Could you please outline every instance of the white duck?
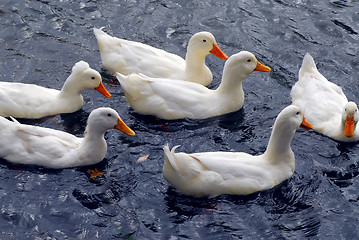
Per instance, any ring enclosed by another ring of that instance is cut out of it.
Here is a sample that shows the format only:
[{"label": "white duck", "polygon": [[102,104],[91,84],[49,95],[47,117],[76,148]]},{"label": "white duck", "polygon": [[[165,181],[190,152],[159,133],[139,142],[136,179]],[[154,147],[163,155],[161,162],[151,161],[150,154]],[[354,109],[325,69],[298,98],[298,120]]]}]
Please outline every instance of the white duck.
[{"label": "white duck", "polygon": [[225,194],[247,195],[258,191],[270,189],[291,177],[295,169],[295,157],[290,145],[292,139],[299,126],[310,129],[311,125],[307,122],[298,107],[291,105],[282,110],[276,119],[266,151],[261,155],[253,156],[249,154],[241,152],[210,152],[186,154],[187,153],[174,153],[177,146],[170,150],[168,146],[164,146],[164,153],[165,157],[164,161],[163,172],[164,177],[167,182],[181,192],[189,195],[200,196],[214,196]]},{"label": "white duck", "polygon": [[10,121],[0,116],[0,157],[10,162],[20,164],[29,164],[43,166],[49,168],[64,168],[96,164],[104,159],[107,151],[107,145],[103,135],[108,129],[115,128],[131,136],[136,135],[121,119],[115,110],[108,108],[99,108],[92,111],[89,116],[84,136],[84,138],[79,138],[68,133],[57,130],[36,126],[21,124],[14,119]]},{"label": "white duck", "polygon": [[188,118],[195,119],[203,119],[220,115],[236,111],[242,108],[244,100],[244,93],[242,87],[242,80],[254,71],[258,71],[269,72],[270,68],[259,63],[253,54],[247,51],[243,51],[233,55],[226,61],[223,72],[222,80],[218,88],[213,90],[196,83],[177,80],[168,81],[167,79],[151,78],[141,74],[131,74],[127,76],[117,73],[116,75],[125,94],[127,100],[133,109],[140,114],[154,115],[160,118],[169,120],[174,119]]},{"label": "white duck", "polygon": [[357,105],[353,102],[348,102],[347,98],[340,87],[326,79],[317,69],[313,58],[307,53],[304,57],[302,65],[299,71],[299,81],[293,86],[291,91],[292,103],[300,107],[310,123],[313,125],[313,129],[333,139],[346,142],[357,141],[359,140],[359,129],[356,127],[359,117]]},{"label": "white duck", "polygon": [[81,94],[82,90],[94,89],[98,91],[106,97],[110,98],[111,94],[107,91],[102,83],[101,75],[95,70],[90,68],[87,62],[80,61],[73,66],[71,75],[67,79],[62,87],[61,91],[53,89],[47,88],[32,84],[17,83],[9,82],[0,82],[0,116],[8,117],[9,116],[20,118],[39,118],[64,113],[70,113],[79,110],[83,105],[83,98]]},{"label": "white duck", "polygon": [[141,73],[151,77],[160,78],[176,79],[195,82],[207,86],[212,82],[212,73],[205,64],[205,57],[211,53],[224,60],[228,58],[220,49],[213,35],[208,32],[200,32],[193,35],[189,41],[185,60],[180,56],[137,42],[125,40],[110,36],[100,29],[93,28],[97,40],[103,65],[109,71],[114,74],[118,72],[125,75],[132,73]]}]

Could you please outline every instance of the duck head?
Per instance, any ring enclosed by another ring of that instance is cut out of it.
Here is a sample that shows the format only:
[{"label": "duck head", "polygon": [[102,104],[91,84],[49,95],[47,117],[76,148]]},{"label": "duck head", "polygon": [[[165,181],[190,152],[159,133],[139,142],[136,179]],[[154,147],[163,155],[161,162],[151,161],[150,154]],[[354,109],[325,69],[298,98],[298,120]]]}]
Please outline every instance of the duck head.
[{"label": "duck head", "polygon": [[[91,68],[90,68],[88,63],[84,61],[80,61],[76,63],[72,69],[72,73],[71,75],[73,80],[74,80],[72,84],[74,88],[80,88],[81,90],[92,89],[96,90],[106,97],[111,99],[111,94],[107,91],[102,82],[102,80],[101,76],[99,72]],[[74,86],[77,85],[79,86]]]},{"label": "duck head", "polygon": [[255,55],[250,52],[246,51],[241,51],[241,52],[231,55],[225,64],[223,73],[229,73],[236,78],[244,78],[250,74],[254,71],[268,72],[272,70],[269,67],[262,64],[256,59]]},{"label": "duck head", "polygon": [[88,119],[87,125],[86,132],[92,131],[101,133],[105,133],[107,130],[111,129],[115,129],[119,130],[128,135],[133,136],[135,135],[135,132],[126,125],[115,110],[111,109],[113,108],[101,107],[103,108],[98,108],[92,111],[89,116]]},{"label": "duck head", "polygon": [[212,54],[223,60],[227,60],[228,56],[224,53],[222,51],[219,47],[214,37],[211,33],[207,32],[201,32],[194,34],[190,39],[188,44],[188,48],[187,52],[190,53],[194,53],[200,55],[205,56],[211,53]]},{"label": "duck head", "polygon": [[279,115],[277,117],[276,123],[277,121],[281,124],[276,124],[278,125],[285,126],[286,129],[291,129],[296,130],[300,127],[308,130],[312,129],[312,125],[306,120],[300,108],[294,105],[290,105],[283,109]]},{"label": "duck head", "polygon": [[355,128],[359,118],[357,104],[353,102],[349,102],[345,105],[342,116],[342,121],[344,124],[344,135],[349,138],[353,137],[354,135]]}]

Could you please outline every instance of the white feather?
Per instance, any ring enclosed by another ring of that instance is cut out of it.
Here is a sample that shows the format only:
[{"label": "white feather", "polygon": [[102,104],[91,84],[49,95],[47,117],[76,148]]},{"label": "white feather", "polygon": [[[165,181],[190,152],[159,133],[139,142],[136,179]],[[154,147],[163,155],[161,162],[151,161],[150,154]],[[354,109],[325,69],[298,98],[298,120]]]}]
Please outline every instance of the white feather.
[{"label": "white feather", "polygon": [[233,55],[227,60],[225,64],[221,83],[217,89],[213,90],[196,83],[177,80],[168,81],[168,79],[160,78],[153,78],[140,74],[131,74],[127,76],[117,73],[116,77],[119,81],[129,103],[136,112],[147,115],[154,115],[160,118],[167,119],[179,119],[183,118],[202,119],[221,115],[239,110],[243,106],[244,100],[244,93],[242,87],[242,80],[255,70],[270,71],[270,68],[265,66],[260,69],[256,66],[262,66],[257,60],[253,54],[249,52],[243,51]]},{"label": "white feather", "polygon": [[62,87],[61,91],[53,89],[47,88],[32,84],[17,83],[9,82],[0,82],[0,116],[6,117],[10,116],[18,118],[39,118],[64,113],[70,113],[79,110],[83,105],[83,98],[81,94],[82,90],[95,89],[102,83],[101,75],[96,71],[90,68],[87,62],[80,61],[74,65],[71,75],[67,79]]},{"label": "white feather", "polygon": [[359,117],[357,106],[354,102],[348,102],[348,100],[341,88],[335,84],[327,80],[318,70],[312,57],[307,53],[303,59],[303,63],[299,71],[299,78],[297,83],[292,88],[291,93],[292,103],[300,107],[307,119],[312,125],[314,130],[336,140],[348,142],[359,140],[359,130],[356,126],[355,129],[354,136],[349,138],[344,135],[344,128],[347,115],[355,115],[355,125]]},{"label": "white feather", "polygon": [[298,107],[291,105],[282,110],[275,121],[273,130],[266,150],[264,154],[256,156],[241,152],[216,152],[194,153],[190,154],[182,153],[174,153],[177,146],[170,150],[168,146],[163,147],[165,156],[164,160],[163,171],[164,178],[174,187],[181,192],[191,195],[200,196],[214,196],[224,194],[233,194],[244,195],[272,188],[293,175],[295,168],[295,161],[294,154],[291,149],[290,144],[295,132],[303,121],[303,115]]},{"label": "white feather", "polygon": [[[43,127],[21,124],[15,120],[15,122],[10,121],[0,116],[0,157],[11,162],[21,164],[29,164],[42,166],[50,168],[63,168],[87,165],[95,164],[101,161],[105,157],[107,150],[107,145],[104,136],[105,132],[109,129],[114,128],[119,120],[119,117],[116,111],[110,108],[98,108],[91,113],[88,119],[84,138],[79,138],[68,133]],[[132,130],[124,133],[133,135]]]},{"label": "white feather", "polygon": [[[102,62],[105,68],[114,74],[117,72],[126,75],[133,73],[142,73],[150,77],[159,78],[175,79],[195,82],[207,86],[212,82],[212,73],[205,64],[205,58],[213,48],[213,45],[217,45],[215,38],[210,32],[200,32],[193,35],[188,44],[186,59],[171,53],[138,42],[130,41],[110,36],[100,29],[93,28],[98,43]],[[222,59],[228,58],[223,54]]]}]

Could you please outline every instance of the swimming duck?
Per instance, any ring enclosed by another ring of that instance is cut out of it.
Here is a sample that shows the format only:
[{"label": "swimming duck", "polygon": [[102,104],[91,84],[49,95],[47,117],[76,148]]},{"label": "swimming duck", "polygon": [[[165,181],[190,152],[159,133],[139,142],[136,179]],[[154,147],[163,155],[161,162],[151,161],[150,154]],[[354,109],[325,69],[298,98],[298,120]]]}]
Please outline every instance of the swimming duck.
[{"label": "swimming duck", "polygon": [[115,128],[131,136],[136,135],[121,119],[115,110],[108,108],[99,108],[92,111],[88,118],[86,129],[83,138],[79,138],[71,134],[57,130],[36,126],[21,124],[14,119],[11,121],[0,116],[0,157],[12,163],[37,165],[57,169],[96,164],[104,159],[107,151],[107,145],[104,136],[105,132],[109,129]]},{"label": "swimming duck", "polygon": [[167,182],[181,192],[189,195],[200,196],[215,196],[225,194],[245,195],[272,188],[287,179],[291,177],[295,169],[295,157],[290,145],[292,139],[299,126],[310,130],[311,126],[305,119],[300,109],[297,106],[291,105],[282,110],[280,114],[276,118],[266,151],[261,155],[254,156],[243,152],[208,152],[187,154],[182,152],[175,154],[175,149],[179,146],[173,147],[171,151],[168,146],[164,146],[164,155],[163,176]]},{"label": "swimming duck", "polygon": [[242,80],[254,71],[269,72],[270,68],[258,62],[255,56],[251,52],[243,51],[233,55],[226,61],[223,72],[222,80],[218,88],[214,90],[209,89],[197,83],[176,80],[168,81],[167,79],[155,78],[151,78],[142,74],[132,74],[125,76],[116,72],[116,76],[119,81],[124,92],[127,100],[133,109],[140,114],[151,115],[168,120],[185,118],[198,119],[203,119],[220,115],[236,111],[242,108],[244,100],[244,93],[242,87]]},{"label": "swimming duck", "polygon": [[340,141],[346,142],[359,141],[359,129],[356,127],[359,117],[358,109],[356,103],[349,101],[339,86],[329,81],[319,72],[311,55],[307,53],[303,59],[302,65],[299,71],[299,81],[293,86],[291,91],[292,103],[300,107],[308,120],[313,126],[314,130],[331,138]]},{"label": "swimming duck", "polygon": [[90,68],[88,62],[80,61],[73,66],[71,75],[66,80],[61,90],[62,91],[43,87],[34,84],[30,84],[7,82],[0,82],[0,116],[8,117],[9,116],[20,118],[39,118],[64,113],[70,113],[79,110],[83,105],[83,98],[81,94],[81,91],[89,89],[94,89],[98,91],[106,97],[110,98],[111,94],[107,91],[102,83],[101,75],[95,70]]},{"label": "swimming duck", "polygon": [[211,53],[224,60],[228,58],[220,49],[213,35],[208,32],[200,32],[193,35],[189,41],[185,60],[179,56],[151,46],[137,42],[122,39],[110,36],[100,29],[93,28],[97,40],[103,66],[113,74],[117,72],[126,75],[133,73],[141,73],[150,77],[159,78],[176,79],[195,82],[207,86],[212,82],[212,73],[205,64],[205,57]]}]

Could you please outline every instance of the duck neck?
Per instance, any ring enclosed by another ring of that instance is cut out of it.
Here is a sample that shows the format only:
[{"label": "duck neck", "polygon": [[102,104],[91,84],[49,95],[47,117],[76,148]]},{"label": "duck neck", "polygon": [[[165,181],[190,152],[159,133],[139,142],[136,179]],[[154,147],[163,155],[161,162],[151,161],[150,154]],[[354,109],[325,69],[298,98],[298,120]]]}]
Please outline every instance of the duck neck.
[{"label": "duck neck", "polygon": [[191,75],[192,74],[193,74],[196,72],[200,71],[200,72],[207,68],[205,64],[205,59],[207,54],[202,54],[204,53],[190,51],[188,50],[185,58],[186,66],[186,72]]},{"label": "duck neck", "polygon": [[205,64],[205,59],[208,54],[206,53],[202,53],[198,51],[193,51],[187,48],[187,51],[185,59],[187,67],[188,66],[204,66]]},{"label": "duck neck", "polygon": [[223,73],[222,79],[220,84],[216,90],[217,93],[218,91],[218,94],[229,95],[233,95],[237,97],[240,97],[244,99],[244,93],[242,85],[242,82],[245,77],[249,75],[240,71],[233,72],[235,71],[227,71],[225,66]]},{"label": "duck neck", "polygon": [[104,138],[105,132],[106,134],[107,129],[103,129],[99,126],[96,126],[96,124],[88,124],[86,127],[84,134],[84,140],[88,141],[92,141],[94,142],[98,141],[105,140]]},{"label": "duck neck", "polygon": [[273,128],[271,136],[266,150],[264,154],[270,162],[271,161],[290,161],[291,163],[291,167],[294,172],[294,154],[290,146],[291,141],[294,136],[296,129],[290,128],[284,124],[275,124]]},{"label": "duck neck", "polygon": [[60,92],[60,96],[62,97],[77,96],[81,95],[81,93],[84,89],[78,87],[77,84],[73,84],[71,83],[75,80],[71,74],[66,80]]},{"label": "duck neck", "polygon": [[93,129],[87,125],[84,135],[83,141],[80,147],[79,152],[82,157],[78,160],[81,161],[81,165],[86,165],[95,164],[99,162],[105,157],[107,150],[107,145],[106,141],[104,137],[105,132],[95,129]]}]

